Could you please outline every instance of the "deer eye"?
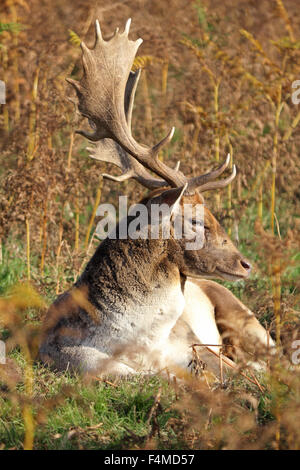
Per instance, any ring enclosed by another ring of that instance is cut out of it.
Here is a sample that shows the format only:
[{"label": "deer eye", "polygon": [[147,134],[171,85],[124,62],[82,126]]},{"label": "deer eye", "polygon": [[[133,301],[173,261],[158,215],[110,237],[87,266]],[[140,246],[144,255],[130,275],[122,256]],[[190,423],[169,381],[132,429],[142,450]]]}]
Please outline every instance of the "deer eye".
[{"label": "deer eye", "polygon": [[204,224],[204,229],[209,232],[210,231],[210,227],[209,227],[205,225]]},{"label": "deer eye", "polygon": [[203,227],[203,222],[202,220],[192,219],[191,222],[194,227]]},{"label": "deer eye", "polygon": [[222,243],[224,245],[228,244],[227,243],[227,240],[225,238]]},{"label": "deer eye", "polygon": [[90,126],[93,130],[97,130],[95,129],[97,128],[95,123],[92,119],[88,118],[88,122]]}]

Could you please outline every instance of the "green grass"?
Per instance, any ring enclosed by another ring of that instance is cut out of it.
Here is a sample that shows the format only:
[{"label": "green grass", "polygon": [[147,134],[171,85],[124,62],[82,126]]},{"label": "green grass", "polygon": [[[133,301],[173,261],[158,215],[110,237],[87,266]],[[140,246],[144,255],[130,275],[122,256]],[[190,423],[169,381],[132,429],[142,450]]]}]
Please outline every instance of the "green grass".
[{"label": "green grass", "polygon": [[[120,380],[115,386],[101,382],[85,383],[81,377],[65,373],[55,373],[37,363],[34,367],[35,379],[33,402],[36,410],[35,415],[39,423],[36,434],[35,447],[41,449],[76,449],[82,446],[86,449],[113,449],[128,448],[132,440],[141,444],[147,440],[152,428],[152,421],[148,423],[149,415],[159,389],[161,389],[160,411],[157,415],[157,424],[160,429],[160,445],[164,447],[164,442],[176,446],[178,438],[168,426],[169,419],[179,414],[174,410],[168,410],[175,399],[175,394],[173,389],[169,387],[167,382],[155,376],[147,378],[137,376],[128,380]],[[0,446],[22,448],[24,433],[24,428],[20,405],[17,406],[11,401],[0,398]],[[12,355],[21,367],[25,367],[21,354],[16,352]],[[17,386],[18,393],[22,394],[23,387],[22,383]],[[48,405],[54,399],[54,408]]]},{"label": "green grass", "polygon": [[[206,397],[211,398],[206,385],[202,380],[198,384],[200,394],[186,386],[179,385],[176,389],[164,379],[158,376],[145,377],[137,376],[112,382],[88,381],[77,375],[52,371],[37,362],[34,366],[34,388],[32,401],[36,423],[35,448],[48,450],[77,449],[101,449],[106,450],[143,448],[150,442],[155,448],[162,449],[206,448],[208,441],[210,448],[220,448],[228,430],[238,428],[238,422],[241,412],[246,413],[254,425],[265,426],[274,422],[274,410],[275,394],[268,392],[261,395],[257,388],[239,376],[228,379],[226,387],[221,392],[219,385],[216,385],[216,409],[210,419],[209,431],[204,428],[211,405],[206,404]],[[14,400],[0,397],[0,449],[22,449],[25,432],[20,397],[24,396],[24,385],[21,380],[16,388]],[[24,372],[25,361],[21,353],[16,350],[10,356]],[[230,399],[233,412],[228,412],[219,407],[223,399]],[[246,428],[237,433],[243,440],[249,431]],[[289,401],[288,388],[282,394],[284,403]],[[158,407],[152,413],[154,402],[161,393]],[[256,397],[257,409],[249,400],[249,396]],[[224,427],[224,434],[221,439],[218,431]],[[266,382],[262,375],[258,378],[262,384]]]},{"label": "green grass", "polygon": [[19,257],[14,256],[12,259],[9,259],[4,251],[4,257],[3,255],[4,260],[2,264],[0,264],[0,295],[3,295],[9,288],[15,284],[21,279],[23,278],[26,271],[26,267],[25,260]]}]

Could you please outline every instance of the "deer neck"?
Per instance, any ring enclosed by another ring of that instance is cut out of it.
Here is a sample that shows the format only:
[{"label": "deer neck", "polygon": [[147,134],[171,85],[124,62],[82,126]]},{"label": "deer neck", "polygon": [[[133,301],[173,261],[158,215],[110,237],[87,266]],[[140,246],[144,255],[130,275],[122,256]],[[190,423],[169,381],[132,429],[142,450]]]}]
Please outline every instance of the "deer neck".
[{"label": "deer neck", "polygon": [[106,343],[106,350],[111,350],[112,344],[130,343],[130,341],[139,342],[145,346],[155,347],[166,340],[171,330],[184,309],[184,300],[179,269],[175,262],[169,259],[166,240],[113,240],[107,239],[99,245],[76,286],[86,286],[88,290],[89,301],[94,305],[99,313],[103,332],[105,337],[101,338],[102,348]]}]

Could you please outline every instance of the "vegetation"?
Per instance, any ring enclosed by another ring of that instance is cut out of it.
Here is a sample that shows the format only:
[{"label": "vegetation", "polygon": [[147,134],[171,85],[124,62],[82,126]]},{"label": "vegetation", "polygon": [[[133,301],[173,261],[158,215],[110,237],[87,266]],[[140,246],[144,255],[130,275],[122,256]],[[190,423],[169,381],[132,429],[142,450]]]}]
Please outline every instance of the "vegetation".
[{"label": "vegetation", "polygon": [[[9,361],[0,367],[0,449],[116,449],[120,448],[257,449],[300,449],[300,389],[299,366],[289,370],[294,340],[299,340],[300,258],[299,246],[300,108],[292,102],[293,82],[300,79],[300,17],[296,2],[276,0],[259,2],[223,0],[169,0],[167,5],[159,0],[88,3],[82,0],[49,1],[4,0],[0,7],[0,79],[6,83],[6,103],[0,107],[0,339],[5,340]],[[275,363],[249,381],[239,374],[230,376],[222,383],[205,380],[205,375],[187,377],[183,385],[157,377],[103,382],[97,377],[84,378],[46,369],[36,359],[41,321],[51,301],[73,283],[99,242],[94,235],[96,225],[95,210],[100,200],[114,203],[120,190],[134,201],[143,195],[135,183],[127,182],[120,188],[102,181],[103,164],[87,159],[86,143],[74,130],[83,125],[67,97],[73,93],[65,81],[66,76],[79,78],[80,40],[92,41],[94,19],[100,18],[104,34],[125,23],[128,16],[133,18],[132,37],[145,39],[134,67],[143,68],[140,86],[137,93],[134,121],[138,142],[155,143],[174,123],[176,130],[172,145],[160,156],[174,166],[179,159],[186,174],[195,175],[212,167],[229,152],[238,169],[236,181],[217,195],[208,196],[206,202],[245,254],[254,262],[255,268],[249,280],[226,284],[257,316],[277,342],[278,354]]]}]

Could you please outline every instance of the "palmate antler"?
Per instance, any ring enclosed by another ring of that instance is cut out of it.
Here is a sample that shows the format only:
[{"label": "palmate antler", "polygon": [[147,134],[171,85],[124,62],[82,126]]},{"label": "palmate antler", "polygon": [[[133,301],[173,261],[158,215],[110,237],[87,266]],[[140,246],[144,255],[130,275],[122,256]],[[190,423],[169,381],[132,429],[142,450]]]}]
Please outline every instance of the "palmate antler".
[{"label": "palmate antler", "polygon": [[[94,148],[90,149],[92,158],[114,164],[120,167],[124,173],[120,176],[116,177],[104,174],[104,177],[118,181],[123,181],[129,178],[134,178],[146,187],[151,189],[164,186],[181,187],[188,183],[188,193],[193,192],[196,188],[201,192],[226,186],[232,181],[236,172],[234,165],[232,174],[226,179],[219,181],[214,181],[228,166],[230,158],[228,156],[225,162],[217,169],[208,173],[188,180],[184,174],[180,171],[177,164],[175,169],[170,168],[157,157],[163,146],[171,141],[174,131],[173,127],[166,137],[152,148],[138,143],[132,136],[131,127],[131,121],[134,98],[140,72],[132,73],[131,68],[138,48],[142,42],[142,38],[135,41],[128,40],[128,36],[131,20],[128,20],[123,33],[119,33],[118,29],[109,41],[103,40],[99,23],[96,20],[96,40],[94,48],[90,49],[82,42],[82,60],[84,73],[80,82],[68,79],[75,89],[79,100],[78,108],[82,115],[87,117],[94,132],[90,133],[83,131],[77,132],[96,143]],[[154,179],[146,169],[153,171],[160,179]]]},{"label": "palmate antler", "polygon": [[[104,173],[103,177],[117,182],[121,182],[131,178],[135,179],[144,186],[149,189],[153,189],[166,186],[165,180],[153,178],[149,172],[132,156],[128,153],[115,141],[108,138],[104,138],[95,144],[92,148],[88,147],[87,149],[90,153],[90,157],[97,160],[113,164],[119,167],[123,172],[121,176],[115,176]],[[136,72],[130,72],[130,74],[126,85],[124,107],[126,120],[130,134],[131,136],[131,122],[133,105],[135,93],[140,74],[140,69]]]},{"label": "palmate antler", "polygon": [[[96,143],[93,147],[88,147],[87,150],[90,151],[90,157],[97,160],[113,164],[119,167],[123,172],[121,176],[115,176],[104,173],[102,176],[107,179],[117,182],[122,182],[131,178],[135,179],[146,188],[151,189],[155,189],[161,187],[165,187],[167,184],[165,180],[153,178],[149,172],[133,157],[124,150],[118,143],[111,139],[105,138]],[[135,93],[141,70],[136,71],[138,72],[130,72],[125,91],[125,111],[126,119],[130,133],[131,135],[131,128],[132,112]],[[175,170],[177,171],[179,166],[179,161]]]}]

